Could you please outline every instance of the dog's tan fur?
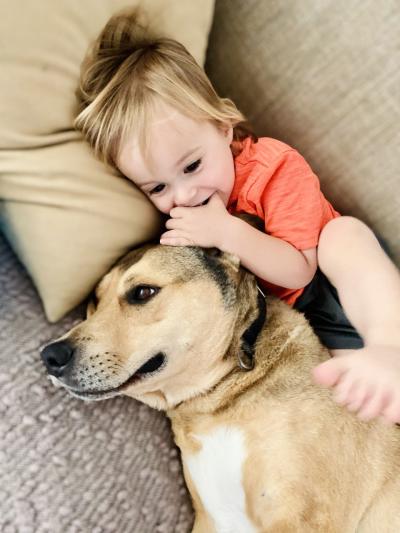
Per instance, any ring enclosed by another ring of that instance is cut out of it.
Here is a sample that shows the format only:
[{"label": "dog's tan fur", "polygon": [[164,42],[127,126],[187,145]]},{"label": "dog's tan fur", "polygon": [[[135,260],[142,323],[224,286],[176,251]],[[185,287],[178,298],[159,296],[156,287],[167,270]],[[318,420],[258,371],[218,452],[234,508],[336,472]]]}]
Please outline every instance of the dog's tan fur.
[{"label": "dog's tan fur", "polygon": [[[236,258],[225,254],[216,258],[212,252],[198,249],[150,246],[129,254],[102,280],[97,289],[98,307],[89,306],[87,319],[63,337],[78,348],[70,375],[59,380],[76,396],[86,399],[103,399],[123,393],[166,412],[171,420],[176,442],[181,450],[185,477],[196,512],[194,531],[198,533],[212,533],[215,529],[212,517],[206,511],[186,465],[186,459],[201,451],[200,435],[206,435],[220,425],[238,427],[245,434],[246,459],[241,468],[247,515],[257,531],[279,533],[322,532],[393,533],[400,530],[400,433],[398,427],[388,427],[380,422],[363,423],[332,401],[330,392],[312,384],[311,369],[328,356],[303,316],[281,302],[271,298],[267,303],[267,320],[257,339],[255,353],[255,369],[245,372],[237,365],[242,335],[257,316],[257,290],[254,276],[239,267]],[[164,367],[131,383],[125,383],[146,361],[159,352],[166,354],[167,361]],[[134,304],[126,302],[126,293],[140,285],[158,286],[160,291],[143,304]]]}]

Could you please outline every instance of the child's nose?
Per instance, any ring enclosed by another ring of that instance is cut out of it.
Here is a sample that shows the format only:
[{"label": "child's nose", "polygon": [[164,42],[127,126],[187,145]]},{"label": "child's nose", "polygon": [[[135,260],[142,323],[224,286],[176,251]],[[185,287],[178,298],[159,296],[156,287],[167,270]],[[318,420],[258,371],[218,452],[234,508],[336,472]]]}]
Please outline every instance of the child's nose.
[{"label": "child's nose", "polygon": [[183,187],[176,191],[175,195],[174,202],[176,206],[193,206],[193,201],[194,203],[197,193],[197,188],[190,186],[186,186],[188,187]]}]

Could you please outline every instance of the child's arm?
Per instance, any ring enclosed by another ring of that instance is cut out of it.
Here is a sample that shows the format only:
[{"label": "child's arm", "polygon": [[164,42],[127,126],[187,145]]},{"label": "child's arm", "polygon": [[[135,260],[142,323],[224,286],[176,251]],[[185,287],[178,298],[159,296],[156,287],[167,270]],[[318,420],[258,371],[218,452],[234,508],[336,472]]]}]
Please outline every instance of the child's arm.
[{"label": "child's arm", "polygon": [[222,251],[234,254],[240,258],[241,264],[247,268],[257,276],[269,282],[282,287],[294,289],[303,287],[309,283],[314,276],[317,266],[317,257],[316,248],[300,251],[286,241],[271,236],[256,229],[244,221],[233,216],[226,217],[226,227],[222,234],[221,241],[218,246]]},{"label": "child's arm", "polygon": [[311,248],[302,252],[284,240],[264,233],[254,228],[244,221],[228,213],[219,195],[215,193],[210,199],[207,205],[192,208],[186,207],[178,207],[171,210],[171,218],[166,223],[167,231],[161,237],[160,244],[171,245],[195,245],[207,247],[215,246],[224,251],[237,255],[243,265],[260,278],[279,286],[292,289],[301,288],[308,284],[314,276],[317,266],[317,257],[316,248]]}]

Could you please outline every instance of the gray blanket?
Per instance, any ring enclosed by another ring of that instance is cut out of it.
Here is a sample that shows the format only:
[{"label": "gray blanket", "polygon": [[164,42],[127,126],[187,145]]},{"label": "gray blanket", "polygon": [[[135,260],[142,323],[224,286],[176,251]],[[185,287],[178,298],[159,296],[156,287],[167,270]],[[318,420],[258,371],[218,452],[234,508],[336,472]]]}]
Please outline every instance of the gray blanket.
[{"label": "gray blanket", "polygon": [[165,416],[129,398],[122,398],[101,402],[86,403],[68,396],[64,390],[55,388],[48,379],[39,355],[39,348],[48,340],[60,335],[83,316],[84,308],[80,307],[58,324],[52,325],[46,322],[38,297],[25,271],[0,235],[0,519],[0,532],[8,533],[176,533],[189,531],[192,521],[192,510],[183,480],[178,453],[172,441],[169,424]]}]

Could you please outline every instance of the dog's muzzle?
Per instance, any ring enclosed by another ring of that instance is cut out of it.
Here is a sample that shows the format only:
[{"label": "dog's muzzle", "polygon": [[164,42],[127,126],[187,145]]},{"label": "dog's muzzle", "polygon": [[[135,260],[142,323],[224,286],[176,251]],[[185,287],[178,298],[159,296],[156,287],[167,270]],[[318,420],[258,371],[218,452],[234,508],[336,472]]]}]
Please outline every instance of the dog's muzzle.
[{"label": "dog's muzzle", "polygon": [[101,399],[117,395],[122,394],[124,390],[141,379],[147,377],[163,368],[166,364],[167,358],[165,354],[161,352],[151,357],[143,364],[129,377],[124,379],[122,383],[110,388],[104,382],[96,387],[88,386],[87,383],[78,383],[72,376],[77,352],[77,348],[71,343],[66,340],[62,340],[47,345],[41,352],[41,357],[49,374],[54,377],[75,396],[85,399]]}]

